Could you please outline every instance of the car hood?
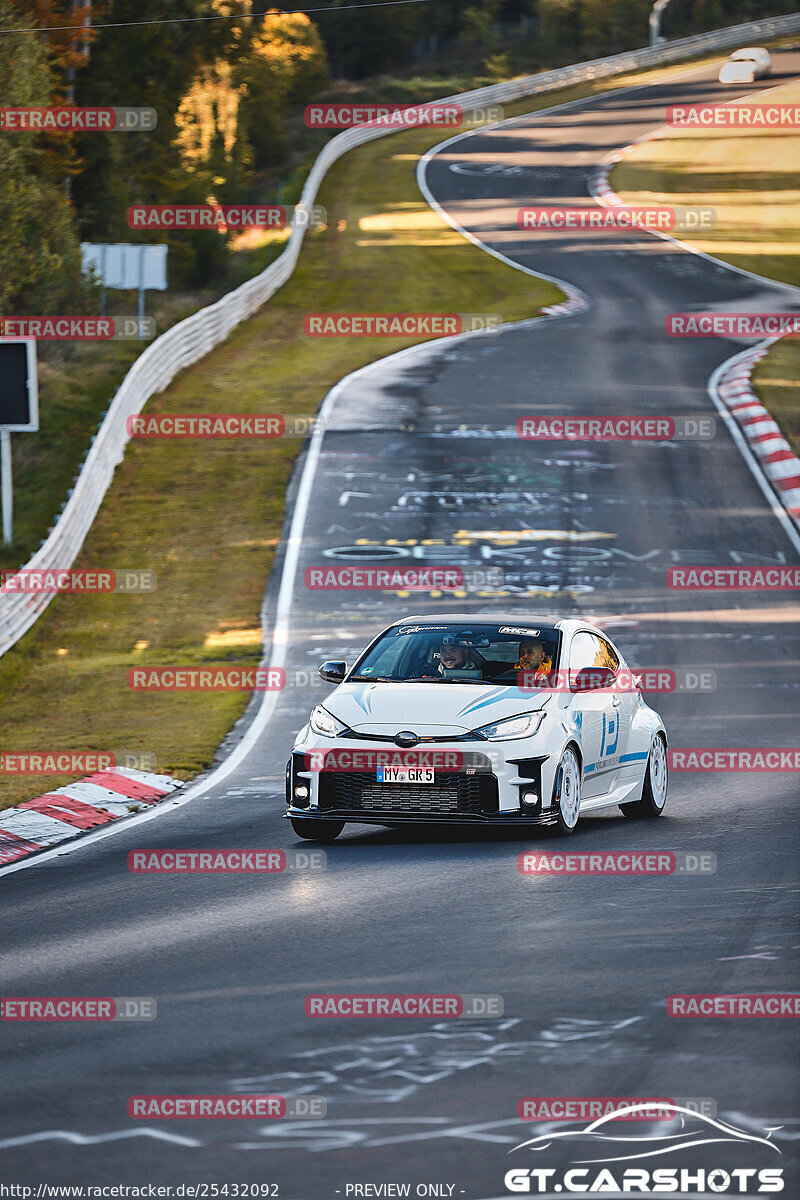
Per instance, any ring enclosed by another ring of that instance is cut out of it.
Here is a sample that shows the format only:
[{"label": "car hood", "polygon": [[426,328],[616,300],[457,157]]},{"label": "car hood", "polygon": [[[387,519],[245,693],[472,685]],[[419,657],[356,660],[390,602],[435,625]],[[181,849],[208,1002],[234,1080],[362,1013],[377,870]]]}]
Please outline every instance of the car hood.
[{"label": "car hood", "polygon": [[423,737],[441,737],[456,736],[520,713],[540,710],[552,698],[546,690],[524,692],[513,686],[460,683],[359,683],[341,684],[322,706],[356,732],[391,737],[400,730],[409,730]]}]

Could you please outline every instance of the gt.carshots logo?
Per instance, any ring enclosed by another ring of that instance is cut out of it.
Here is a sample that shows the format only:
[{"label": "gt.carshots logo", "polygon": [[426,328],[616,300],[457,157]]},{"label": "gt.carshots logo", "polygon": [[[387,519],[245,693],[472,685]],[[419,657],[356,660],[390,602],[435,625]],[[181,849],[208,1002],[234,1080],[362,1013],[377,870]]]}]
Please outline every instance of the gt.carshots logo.
[{"label": "gt.carshots logo", "polygon": [[[570,1168],[516,1166],[505,1173],[505,1188],[511,1193],[636,1194],[718,1194],[737,1195],[774,1194],[784,1191],[783,1169],[762,1165],[781,1150],[770,1139],[774,1129],[767,1130],[767,1136],[757,1136],[705,1112],[706,1106],[668,1101],[641,1100],[620,1108],[615,1106],[583,1128],[554,1130],[546,1125],[547,1132],[520,1143],[512,1150],[534,1152],[539,1162],[546,1151],[557,1145],[572,1155]],[[664,1165],[664,1156],[674,1157],[701,1145],[713,1145],[721,1152],[736,1149],[738,1162],[746,1162],[741,1153],[749,1150],[753,1164],[734,1168],[715,1166],[703,1168]],[[622,1122],[640,1122],[628,1130],[620,1127]],[[640,1164],[647,1159],[658,1159],[653,1167]],[[635,1159],[636,1166],[626,1165]]]}]

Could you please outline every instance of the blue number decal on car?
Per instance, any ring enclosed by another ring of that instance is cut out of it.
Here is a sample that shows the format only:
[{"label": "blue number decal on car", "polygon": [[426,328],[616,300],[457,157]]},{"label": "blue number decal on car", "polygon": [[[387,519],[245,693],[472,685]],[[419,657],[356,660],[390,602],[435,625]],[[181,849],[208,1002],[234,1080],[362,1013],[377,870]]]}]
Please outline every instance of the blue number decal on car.
[{"label": "blue number decal on car", "polygon": [[[610,716],[603,712],[603,727],[600,754],[601,758],[615,753],[617,748],[619,735],[619,721],[616,715]],[[610,740],[612,735],[614,739],[612,744]]]}]

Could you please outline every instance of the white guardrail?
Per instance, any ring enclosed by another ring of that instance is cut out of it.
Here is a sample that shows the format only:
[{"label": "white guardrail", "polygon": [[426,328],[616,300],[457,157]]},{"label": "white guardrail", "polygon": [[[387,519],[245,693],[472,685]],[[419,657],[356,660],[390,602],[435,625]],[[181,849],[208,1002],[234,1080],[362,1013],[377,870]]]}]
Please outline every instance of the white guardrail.
[{"label": "white guardrail", "polygon": [[[199,360],[264,303],[292,275],[302,244],[306,227],[295,225],[280,257],[266,269],[214,303],[172,327],[147,347],[131,367],[109,406],[62,511],[46,540],[25,566],[29,570],[67,569],[74,563],[95,518],[128,441],[126,418],[140,413],[149,399],[165,389],[179,371]],[[735,26],[671,42],[655,48],[645,48],[508,81],[432,102],[458,104],[468,113],[482,107],[557,90],[571,84],[613,76],[633,70],[677,61],[703,53],[800,31],[800,12]],[[54,594],[0,593],[0,656],[10,649],[33,625],[52,599]],[[352,148],[399,130],[358,125],[332,138],[316,158],[303,189],[301,205],[310,211],[320,185],[330,166]]]}]

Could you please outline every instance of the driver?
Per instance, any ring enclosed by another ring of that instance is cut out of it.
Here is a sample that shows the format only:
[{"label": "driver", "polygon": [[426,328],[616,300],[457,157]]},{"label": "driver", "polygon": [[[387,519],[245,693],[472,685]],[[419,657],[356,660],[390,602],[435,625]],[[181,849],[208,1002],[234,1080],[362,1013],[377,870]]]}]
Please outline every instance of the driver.
[{"label": "driver", "polygon": [[482,678],[482,669],[480,664],[474,660],[470,648],[465,646],[457,645],[453,635],[444,635],[439,646],[437,672],[444,677],[463,678],[467,672],[477,678]]},{"label": "driver", "polygon": [[549,686],[549,680],[548,676],[552,670],[552,662],[545,652],[544,644],[538,639],[531,637],[525,637],[520,641],[519,652],[519,658],[514,667],[515,670],[533,674],[535,686]]}]

